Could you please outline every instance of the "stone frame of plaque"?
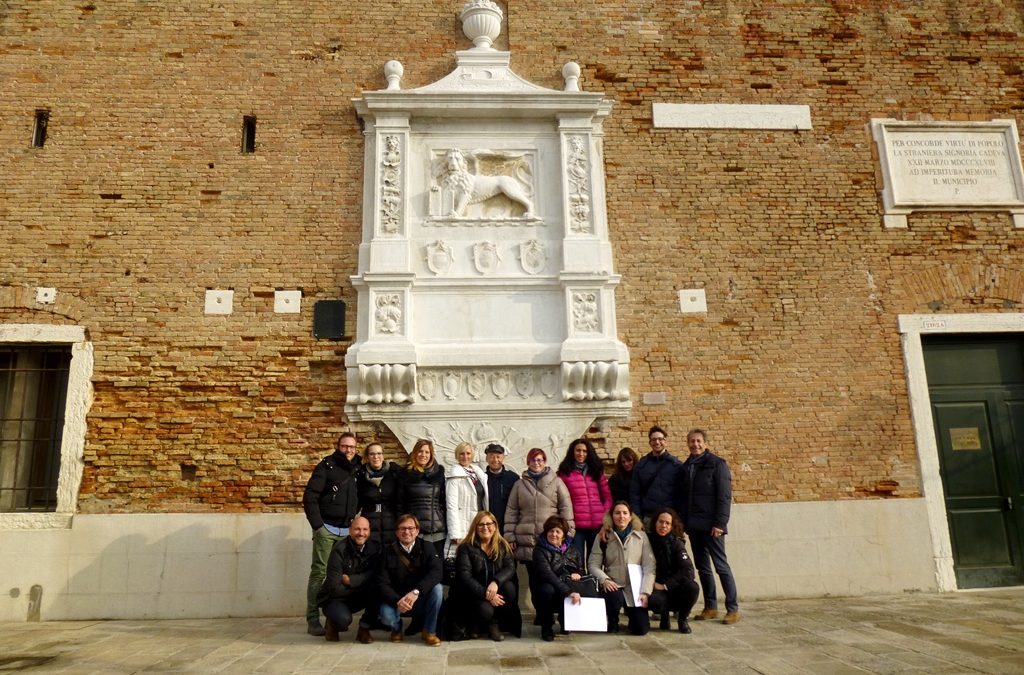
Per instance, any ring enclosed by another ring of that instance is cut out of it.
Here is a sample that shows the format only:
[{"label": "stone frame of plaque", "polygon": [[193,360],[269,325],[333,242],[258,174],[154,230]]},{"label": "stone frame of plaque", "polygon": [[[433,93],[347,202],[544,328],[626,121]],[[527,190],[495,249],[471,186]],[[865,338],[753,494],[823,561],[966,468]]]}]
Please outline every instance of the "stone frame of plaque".
[{"label": "stone frame of plaque", "polygon": [[1016,123],[1014,119],[994,119],[990,121],[968,122],[945,121],[937,122],[903,121],[892,119],[871,119],[871,128],[877,147],[882,177],[883,222],[886,228],[907,228],[907,215],[920,211],[1010,211],[1015,227],[1024,228],[1024,182]]}]

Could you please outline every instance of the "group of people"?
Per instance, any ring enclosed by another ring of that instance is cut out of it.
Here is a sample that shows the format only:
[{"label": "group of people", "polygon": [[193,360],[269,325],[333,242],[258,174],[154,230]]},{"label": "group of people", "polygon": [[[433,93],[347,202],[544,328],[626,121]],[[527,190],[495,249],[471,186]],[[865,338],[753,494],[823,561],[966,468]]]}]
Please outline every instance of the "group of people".
[{"label": "group of people", "polygon": [[726,624],[740,620],[735,587],[725,554],[724,540],[731,501],[731,479],[726,462],[707,450],[707,433],[697,428],[688,433],[689,458],[684,462],[668,453],[665,430],[653,426],[648,435],[652,451],[640,459],[630,448],[622,448],[610,480],[591,441],[574,439],[557,468],[549,466],[546,451],[535,447],[527,453],[527,469],[520,476],[503,466],[508,451],[498,443],[485,447],[486,469],[476,466],[473,445],[463,442],[454,449],[456,463],[446,469],[437,462],[432,441],[417,440],[404,467],[385,462],[382,445],[371,442],[359,457],[355,434],[341,434],[335,452],[317,464],[303,494],[303,506],[313,532],[313,553],[307,593],[307,631],[336,641],[361,610],[356,641],[372,643],[372,629],[388,630],[393,643],[419,631],[425,645],[440,645],[439,633],[451,640],[486,635],[496,641],[522,633],[517,564],[524,565],[542,639],[553,641],[556,617],[565,633],[564,602],[579,604],[584,597],[603,597],[609,633],[620,631],[619,614],[626,613],[628,631],[641,636],[650,630],[650,611],[660,616],[660,628],[668,631],[674,611],[679,632],[691,633],[688,618],[700,592],[684,540],[688,534],[704,594],[704,608],[693,620],[706,620],[718,617],[712,562],[725,590]]}]

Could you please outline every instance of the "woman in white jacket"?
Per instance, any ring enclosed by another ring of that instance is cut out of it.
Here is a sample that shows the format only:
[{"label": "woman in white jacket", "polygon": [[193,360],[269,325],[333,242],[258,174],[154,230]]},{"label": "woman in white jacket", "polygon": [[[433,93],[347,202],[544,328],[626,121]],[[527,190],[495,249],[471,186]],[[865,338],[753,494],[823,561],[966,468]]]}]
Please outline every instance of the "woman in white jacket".
[{"label": "woman in white jacket", "polygon": [[488,498],[487,477],[483,470],[474,464],[474,448],[469,442],[463,442],[456,447],[454,452],[457,463],[449,467],[446,474],[446,501],[448,534],[450,541],[449,547],[453,550],[469,532],[471,523],[478,512],[488,509]]}]

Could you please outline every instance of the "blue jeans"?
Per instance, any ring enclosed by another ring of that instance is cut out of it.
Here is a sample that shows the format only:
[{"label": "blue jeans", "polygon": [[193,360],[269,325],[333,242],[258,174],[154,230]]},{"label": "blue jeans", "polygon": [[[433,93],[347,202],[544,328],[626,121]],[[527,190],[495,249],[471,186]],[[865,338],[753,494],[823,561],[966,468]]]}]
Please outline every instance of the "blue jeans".
[{"label": "blue jeans", "polygon": [[[438,618],[443,600],[443,588],[441,584],[437,584],[431,590],[424,594],[417,600],[412,609],[406,616],[422,618],[423,626],[422,631],[436,635]],[[396,605],[382,604],[379,611],[379,620],[394,632],[400,632],[402,628],[401,614]]]},{"label": "blue jeans", "polygon": [[710,531],[688,531],[695,564],[700,580],[704,597],[704,607],[708,609],[717,609],[717,595],[715,581],[712,571],[712,562],[721,582],[725,597],[726,612],[738,612],[738,596],[735,582],[725,552],[725,536],[712,537]]}]

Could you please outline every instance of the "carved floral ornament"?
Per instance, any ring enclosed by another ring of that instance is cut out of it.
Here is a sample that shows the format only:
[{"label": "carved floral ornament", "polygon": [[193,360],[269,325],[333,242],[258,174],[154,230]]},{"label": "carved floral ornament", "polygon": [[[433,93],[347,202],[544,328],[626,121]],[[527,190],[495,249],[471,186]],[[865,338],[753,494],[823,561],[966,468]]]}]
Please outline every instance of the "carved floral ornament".
[{"label": "carved floral ornament", "polygon": [[377,295],[375,315],[376,331],[381,334],[392,335],[400,335],[402,331],[402,299],[400,293],[382,293]]},{"label": "carved floral ornament", "polygon": [[577,331],[586,332],[600,332],[600,320],[598,300],[599,296],[598,291],[581,291],[572,293],[572,305],[573,325]]},{"label": "carved floral ornament", "polygon": [[567,139],[569,145],[566,169],[569,186],[569,206],[570,228],[573,233],[580,234],[590,234],[593,230],[591,219],[590,168],[589,158],[584,137],[578,136],[572,136]]},{"label": "carved floral ornament", "polygon": [[394,135],[384,136],[381,160],[381,191],[380,196],[381,210],[381,230],[386,234],[398,234],[401,229],[401,192],[400,177],[401,153],[399,137]]}]

